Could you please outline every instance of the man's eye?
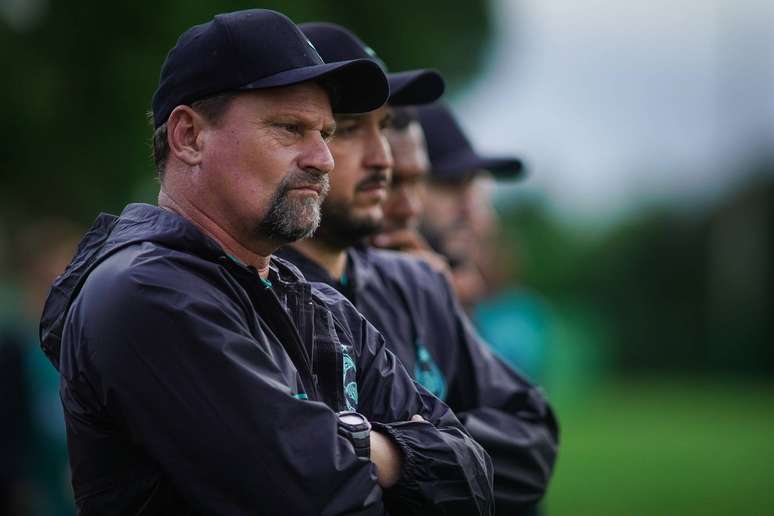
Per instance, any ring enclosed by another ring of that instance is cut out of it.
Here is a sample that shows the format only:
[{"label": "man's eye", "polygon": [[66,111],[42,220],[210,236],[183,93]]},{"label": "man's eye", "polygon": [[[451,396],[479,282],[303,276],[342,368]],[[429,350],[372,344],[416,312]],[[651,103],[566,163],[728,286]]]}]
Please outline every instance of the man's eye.
[{"label": "man's eye", "polygon": [[359,127],[355,124],[351,125],[338,126],[335,133],[336,136],[347,136],[355,133],[358,128]]},{"label": "man's eye", "polygon": [[301,129],[300,125],[296,124],[277,124],[280,128],[292,134],[299,134],[301,133]]}]

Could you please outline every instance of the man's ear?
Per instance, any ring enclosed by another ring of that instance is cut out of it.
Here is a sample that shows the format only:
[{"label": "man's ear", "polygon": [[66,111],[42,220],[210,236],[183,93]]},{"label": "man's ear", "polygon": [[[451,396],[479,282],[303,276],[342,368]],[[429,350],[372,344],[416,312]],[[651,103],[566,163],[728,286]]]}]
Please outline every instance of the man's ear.
[{"label": "man's ear", "polygon": [[190,166],[198,165],[202,160],[202,130],[206,127],[206,122],[203,117],[189,106],[181,105],[175,108],[170,115],[167,122],[167,136],[170,153],[184,163]]}]

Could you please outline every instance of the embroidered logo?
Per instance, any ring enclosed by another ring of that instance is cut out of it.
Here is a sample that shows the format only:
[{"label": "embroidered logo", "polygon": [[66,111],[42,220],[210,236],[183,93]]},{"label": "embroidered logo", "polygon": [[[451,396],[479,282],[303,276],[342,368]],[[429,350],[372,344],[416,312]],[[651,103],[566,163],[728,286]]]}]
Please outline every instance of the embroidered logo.
[{"label": "embroidered logo", "polygon": [[414,372],[415,380],[431,393],[443,401],[446,395],[446,383],[443,375],[441,371],[434,361],[428,350],[417,340],[416,347],[416,363]]},{"label": "embroidered logo", "polygon": [[349,347],[342,344],[343,375],[344,397],[347,410],[356,411],[358,404],[358,388],[356,378],[356,373],[357,371],[355,363],[349,353]]}]

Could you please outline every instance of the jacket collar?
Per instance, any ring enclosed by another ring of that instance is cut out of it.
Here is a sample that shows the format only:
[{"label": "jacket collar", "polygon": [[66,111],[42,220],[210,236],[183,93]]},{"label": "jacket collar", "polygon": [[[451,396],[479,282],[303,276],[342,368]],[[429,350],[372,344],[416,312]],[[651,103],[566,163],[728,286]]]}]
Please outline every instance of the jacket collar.
[{"label": "jacket collar", "polygon": [[[207,236],[191,222],[177,214],[161,208],[146,204],[135,203],[127,205],[120,216],[101,213],[79,244],[74,257],[63,273],[54,281],[42,313],[40,329],[41,347],[58,370],[61,335],[69,307],[92,270],[109,256],[123,248],[139,242],[153,242],[175,250],[186,252],[214,262],[227,256],[219,244]],[[303,275],[291,264],[283,260],[271,257],[272,279],[289,288],[303,281]]]},{"label": "jacket collar", "polygon": [[[372,283],[377,280],[377,272],[373,265],[373,249],[365,244],[359,244],[346,249],[347,260],[345,275],[347,286],[356,293],[360,292]],[[291,246],[286,246],[277,251],[276,255],[295,264],[302,272],[307,281],[324,283],[337,289],[344,283],[334,278],[315,260]]]}]

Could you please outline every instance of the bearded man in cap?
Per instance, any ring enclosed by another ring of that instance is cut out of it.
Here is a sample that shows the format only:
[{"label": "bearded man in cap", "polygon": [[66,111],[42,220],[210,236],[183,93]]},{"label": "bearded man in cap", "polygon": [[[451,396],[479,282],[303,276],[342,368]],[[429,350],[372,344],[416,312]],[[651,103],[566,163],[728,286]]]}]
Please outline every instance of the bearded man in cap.
[{"label": "bearded man in cap", "polygon": [[495,244],[497,221],[489,196],[492,179],[516,179],[523,176],[524,168],[519,158],[483,156],[473,148],[448,106],[440,102],[404,112],[405,123],[387,132],[388,139],[394,151],[395,166],[394,175],[398,188],[393,188],[385,204],[385,224],[382,232],[372,240],[380,247],[404,251],[427,259],[438,269],[448,274],[458,296],[466,308],[474,306],[491,288],[488,268],[492,267],[489,253]]},{"label": "bearded man in cap", "polygon": [[380,232],[371,238],[369,242],[378,247],[408,252],[426,261],[435,269],[451,278],[451,270],[447,258],[433,250],[421,234],[419,228],[425,200],[426,186],[430,165],[423,130],[416,116],[416,109],[412,106],[399,106],[392,109],[392,121],[385,134],[391,150],[393,159],[392,177],[387,197],[383,205],[384,219]]},{"label": "bearded man in cap", "polygon": [[[331,191],[323,204],[321,226],[315,235],[281,250],[280,254],[296,264],[308,279],[325,283],[345,294],[354,304],[385,336],[387,343],[418,382],[456,411],[470,433],[489,451],[494,463],[497,514],[519,514],[539,500],[545,491],[555,458],[557,442],[557,425],[552,411],[539,390],[493,355],[473,330],[444,275],[434,270],[425,262],[400,253],[375,249],[363,243],[371,236],[379,232],[384,220],[383,204],[387,195],[393,160],[384,134],[390,122],[390,108],[432,102],[443,93],[443,82],[438,74],[427,69],[388,75],[390,94],[388,105],[365,114],[337,116],[338,131],[329,145],[337,165],[331,175]],[[378,62],[372,50],[347,29],[327,23],[309,23],[300,26],[324,58],[330,62],[369,57]]]},{"label": "bearded man in cap", "polygon": [[76,502],[80,515],[289,514],[491,514],[491,462],[446,406],[419,388],[384,345],[384,339],[341,295],[326,286],[311,287],[290,264],[271,256],[276,247],[310,234],[318,224],[320,204],[328,189],[328,175],[334,164],[327,143],[336,128],[332,112],[354,113],[378,109],[389,92],[383,72],[370,60],[326,64],[290,19],[273,11],[251,10],[225,14],[185,31],[167,57],[153,101],[155,157],[161,181],[158,207],[131,203],[119,217],[102,214],[80,244],[74,259],[52,288],[41,322],[42,347],[59,370]]},{"label": "bearded man in cap", "polygon": [[417,109],[417,117],[425,136],[430,164],[426,196],[424,197],[421,230],[434,249],[446,257],[450,263],[455,289],[466,307],[472,308],[495,287],[491,273],[495,267],[490,253],[496,245],[497,217],[492,206],[490,196],[493,180],[514,180],[524,177],[524,167],[521,160],[513,156],[493,156],[480,154],[470,142],[450,108],[443,101]]}]

